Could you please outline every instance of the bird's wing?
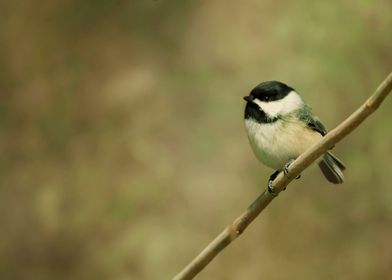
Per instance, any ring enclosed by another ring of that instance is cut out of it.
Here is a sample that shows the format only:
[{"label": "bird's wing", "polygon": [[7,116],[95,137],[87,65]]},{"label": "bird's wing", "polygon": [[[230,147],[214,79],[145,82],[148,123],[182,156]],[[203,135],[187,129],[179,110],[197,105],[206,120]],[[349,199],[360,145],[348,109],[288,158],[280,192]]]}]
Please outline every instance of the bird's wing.
[{"label": "bird's wing", "polygon": [[312,108],[308,107],[306,108],[305,108],[299,112],[299,118],[306,123],[309,128],[319,133],[323,136],[326,135],[327,131],[325,127],[318,118],[311,113],[311,109]]},{"label": "bird's wing", "polygon": [[323,124],[318,119],[313,116],[307,120],[307,126],[313,130],[319,132],[323,137],[327,132],[327,131]]}]

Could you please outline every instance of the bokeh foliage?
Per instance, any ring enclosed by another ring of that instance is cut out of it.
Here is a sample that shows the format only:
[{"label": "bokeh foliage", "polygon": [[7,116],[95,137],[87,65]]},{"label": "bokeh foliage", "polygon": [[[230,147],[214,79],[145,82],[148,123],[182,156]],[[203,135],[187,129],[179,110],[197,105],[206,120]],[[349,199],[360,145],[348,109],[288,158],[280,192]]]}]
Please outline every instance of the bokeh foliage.
[{"label": "bokeh foliage", "polygon": [[[0,262],[0,279],[167,279],[174,275],[230,221],[236,217],[265,187],[266,179],[272,171],[256,162],[248,145],[242,122],[243,97],[257,82],[273,79],[285,81],[298,90],[328,127],[332,128],[360,104],[391,69],[392,4],[389,0],[367,1],[175,1],[44,0],[39,2],[27,1],[1,1],[0,6]],[[391,100],[387,100],[376,114],[334,149],[348,166],[345,185],[335,188],[324,180],[316,168],[311,168],[270,206],[245,234],[221,255],[200,275],[202,279],[389,279],[392,275],[392,191],[392,151]]]}]

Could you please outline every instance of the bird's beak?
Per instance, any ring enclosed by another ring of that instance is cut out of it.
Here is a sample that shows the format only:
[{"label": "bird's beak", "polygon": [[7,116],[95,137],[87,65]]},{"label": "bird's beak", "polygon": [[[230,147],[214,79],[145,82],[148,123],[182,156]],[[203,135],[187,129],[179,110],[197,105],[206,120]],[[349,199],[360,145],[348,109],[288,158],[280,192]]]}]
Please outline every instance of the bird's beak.
[{"label": "bird's beak", "polygon": [[254,97],[250,95],[248,96],[244,96],[243,99],[248,102],[253,103]]}]

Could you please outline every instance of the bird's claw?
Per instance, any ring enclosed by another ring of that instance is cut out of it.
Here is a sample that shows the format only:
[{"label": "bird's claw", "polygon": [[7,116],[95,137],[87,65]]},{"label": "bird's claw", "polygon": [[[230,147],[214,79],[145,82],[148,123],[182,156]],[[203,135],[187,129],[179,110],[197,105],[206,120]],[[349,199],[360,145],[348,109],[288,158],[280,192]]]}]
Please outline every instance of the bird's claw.
[{"label": "bird's claw", "polygon": [[274,197],[276,197],[278,195],[272,185],[273,180],[270,179],[268,182],[268,192]]},{"label": "bird's claw", "polygon": [[279,173],[279,170],[275,171],[270,177],[268,183],[268,192],[274,197],[276,197],[278,194],[275,190],[272,185],[273,182],[276,178]]},{"label": "bird's claw", "polygon": [[[285,175],[288,179],[292,179],[291,178],[289,175],[289,171],[288,169],[291,164],[294,160],[295,159],[291,159],[290,161],[286,163],[283,169],[283,171]],[[299,175],[294,179],[299,179],[301,177],[301,173],[300,175]]]},{"label": "bird's claw", "polygon": [[289,172],[288,167],[289,169],[290,164],[294,161],[293,159],[291,160],[284,165],[283,171],[285,175],[288,179],[290,179]]},{"label": "bird's claw", "polygon": [[[272,185],[273,180],[270,179],[268,182],[268,192],[274,197],[275,197],[279,194],[275,191],[275,189]],[[286,187],[284,187],[283,190],[284,192],[286,189]]]}]

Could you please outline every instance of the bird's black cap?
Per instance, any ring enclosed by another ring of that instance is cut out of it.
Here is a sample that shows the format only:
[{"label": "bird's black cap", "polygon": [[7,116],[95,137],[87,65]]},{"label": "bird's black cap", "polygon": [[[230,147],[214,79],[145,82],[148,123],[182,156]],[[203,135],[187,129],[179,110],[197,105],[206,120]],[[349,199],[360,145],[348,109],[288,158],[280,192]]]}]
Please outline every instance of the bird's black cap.
[{"label": "bird's black cap", "polygon": [[287,85],[281,82],[277,81],[267,81],[262,83],[261,83],[254,88],[252,90],[249,95],[249,98],[245,99],[249,102],[249,100],[258,99],[264,101],[273,101],[282,99],[290,92],[294,90],[294,89]]}]

